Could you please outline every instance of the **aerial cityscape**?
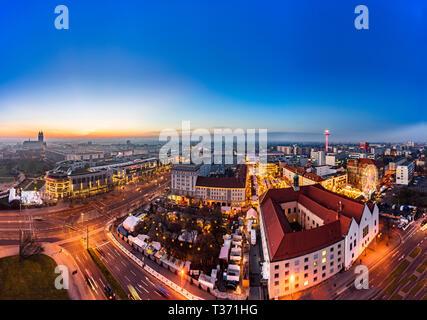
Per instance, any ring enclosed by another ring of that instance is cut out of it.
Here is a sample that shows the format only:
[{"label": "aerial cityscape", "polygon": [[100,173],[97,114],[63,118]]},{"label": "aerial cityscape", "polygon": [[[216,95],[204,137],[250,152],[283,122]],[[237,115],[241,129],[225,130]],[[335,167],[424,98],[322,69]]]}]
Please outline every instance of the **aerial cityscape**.
[{"label": "aerial cityscape", "polygon": [[[405,10],[370,1],[360,8],[336,0],[324,5],[313,1],[249,2],[166,1],[160,4],[151,0],[134,3],[132,12],[117,1],[108,1],[102,6],[77,0],[64,5],[49,0],[40,4],[8,1],[0,5],[1,52],[0,91],[0,300],[193,300],[223,301],[304,300],[427,300],[427,114],[426,45],[418,42],[427,38],[427,4],[421,1],[405,5]],[[201,316],[202,309],[179,309],[178,305],[168,313]],[[212,314],[220,314],[217,304]]]}]

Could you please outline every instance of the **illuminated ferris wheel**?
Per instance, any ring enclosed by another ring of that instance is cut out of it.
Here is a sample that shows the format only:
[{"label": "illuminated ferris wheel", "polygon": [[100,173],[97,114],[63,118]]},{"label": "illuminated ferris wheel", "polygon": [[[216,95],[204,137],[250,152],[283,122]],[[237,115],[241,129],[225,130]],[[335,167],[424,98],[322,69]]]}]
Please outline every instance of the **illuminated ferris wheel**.
[{"label": "illuminated ferris wheel", "polygon": [[362,180],[362,189],[363,193],[369,197],[370,197],[372,193],[376,191],[376,188],[378,180],[378,173],[376,168],[375,165],[369,165],[364,168],[364,172]]}]

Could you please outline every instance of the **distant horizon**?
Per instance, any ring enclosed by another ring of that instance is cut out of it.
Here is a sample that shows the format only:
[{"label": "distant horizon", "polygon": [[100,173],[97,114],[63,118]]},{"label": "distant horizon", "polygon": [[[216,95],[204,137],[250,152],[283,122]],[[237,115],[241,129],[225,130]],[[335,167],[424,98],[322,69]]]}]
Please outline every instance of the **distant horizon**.
[{"label": "distant horizon", "polygon": [[[143,144],[149,142],[153,144],[163,144],[164,142],[159,141],[159,135],[135,136],[104,136],[106,137],[88,136],[83,137],[81,136],[48,137],[44,132],[44,142],[57,143],[86,143],[90,142],[95,143],[103,143],[110,144],[131,142],[137,144]],[[273,132],[268,132],[268,144],[282,144],[286,145],[297,144],[324,144],[324,136],[320,133],[307,133]],[[398,141],[369,140],[363,139],[343,140],[335,139],[332,134],[329,138],[329,145],[348,144],[358,144],[361,142],[367,142],[373,144],[402,144],[412,141],[417,144],[426,144],[427,140],[419,141],[412,139],[405,139]],[[0,137],[0,143],[22,143],[25,141],[37,141],[37,136],[34,135],[29,137],[25,136],[7,137]],[[281,139],[276,136],[284,136],[289,135],[295,138],[293,139]],[[296,136],[300,136],[300,138],[295,139]],[[316,140],[312,138],[316,136]]]},{"label": "distant horizon", "polygon": [[37,2],[16,0],[0,3],[0,62],[0,137],[16,137],[27,139],[43,127],[47,137],[91,139],[101,138],[152,137],[164,128],[177,128],[183,120],[191,121],[192,128],[266,128],[271,134],[272,140],[309,141],[322,141],[321,134],[326,128],[331,130],[330,142],[384,141],[388,142],[427,141],[427,85],[425,73],[427,67],[425,39],[427,2],[413,1],[400,5],[391,5],[384,1],[370,2],[371,25],[368,31],[355,29],[354,2],[332,0],[327,3],[311,1],[272,1],[267,6],[258,1],[208,1],[138,1],[132,3],[132,8],[117,1],[105,0],[102,5],[89,1],[69,1],[70,29],[58,31],[54,25],[56,0]]}]

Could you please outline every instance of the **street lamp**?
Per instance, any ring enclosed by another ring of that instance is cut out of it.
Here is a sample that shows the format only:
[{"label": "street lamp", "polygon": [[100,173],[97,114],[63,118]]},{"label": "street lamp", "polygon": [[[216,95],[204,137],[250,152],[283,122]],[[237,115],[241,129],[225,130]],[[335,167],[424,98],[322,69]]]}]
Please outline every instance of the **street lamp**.
[{"label": "street lamp", "polygon": [[82,221],[82,239],[84,239],[84,213],[81,213]]}]

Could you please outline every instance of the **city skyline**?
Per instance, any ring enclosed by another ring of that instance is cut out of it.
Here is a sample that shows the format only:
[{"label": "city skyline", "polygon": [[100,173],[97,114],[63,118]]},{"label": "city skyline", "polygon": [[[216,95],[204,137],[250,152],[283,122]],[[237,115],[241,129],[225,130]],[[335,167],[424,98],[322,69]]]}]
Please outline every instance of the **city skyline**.
[{"label": "city skyline", "polygon": [[55,30],[53,23],[55,2],[49,1],[36,5],[23,1],[24,6],[18,10],[19,4],[2,4],[0,28],[3,50],[0,54],[2,65],[0,73],[0,138],[29,138],[42,127],[51,138],[100,138],[155,137],[164,128],[179,128],[182,120],[191,120],[193,128],[265,128],[276,136],[293,137],[291,141],[309,141],[328,128],[332,130],[331,142],[382,141],[386,142],[427,141],[425,62],[427,48],[422,41],[424,37],[426,4],[418,1],[402,6],[389,6],[375,2],[370,3],[371,29],[360,32],[353,27],[354,6],[336,1],[326,6],[306,1],[286,4],[274,2],[269,6],[260,7],[255,2],[219,3],[214,9],[204,2],[184,1],[178,5],[171,2],[160,4],[134,4],[133,12],[109,0],[102,6],[77,2],[69,3],[70,30]]}]

